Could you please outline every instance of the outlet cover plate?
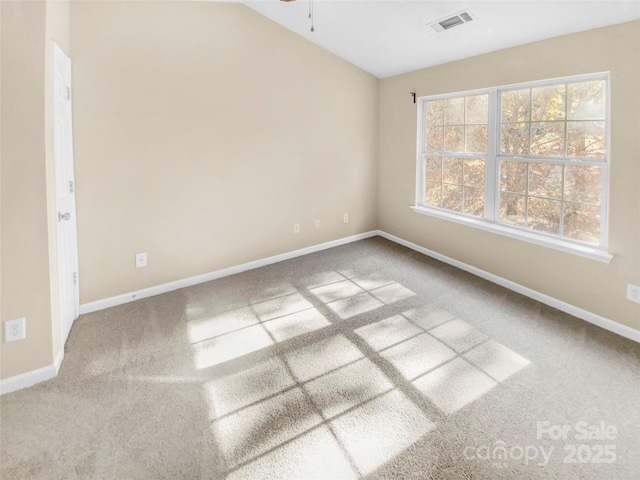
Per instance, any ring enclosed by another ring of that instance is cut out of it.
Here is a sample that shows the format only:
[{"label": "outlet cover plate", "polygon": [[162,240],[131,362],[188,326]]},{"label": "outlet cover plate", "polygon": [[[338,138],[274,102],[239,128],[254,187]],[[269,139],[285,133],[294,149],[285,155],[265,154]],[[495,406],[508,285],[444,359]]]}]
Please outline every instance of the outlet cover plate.
[{"label": "outlet cover plate", "polygon": [[5,342],[7,343],[16,341],[21,340],[26,338],[26,321],[24,317],[16,319],[5,321]]},{"label": "outlet cover plate", "polygon": [[632,284],[628,284],[627,287],[627,299],[634,302],[639,303],[640,303],[640,286],[637,286]]},{"label": "outlet cover plate", "polygon": [[144,253],[140,253],[136,254],[136,268],[146,267],[147,265],[147,254],[145,251]]}]

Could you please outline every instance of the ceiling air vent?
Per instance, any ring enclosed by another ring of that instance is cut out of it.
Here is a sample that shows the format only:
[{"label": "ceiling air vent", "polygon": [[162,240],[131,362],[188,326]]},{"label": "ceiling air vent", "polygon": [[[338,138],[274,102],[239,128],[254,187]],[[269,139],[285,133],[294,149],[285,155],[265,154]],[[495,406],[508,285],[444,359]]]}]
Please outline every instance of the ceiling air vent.
[{"label": "ceiling air vent", "polygon": [[455,27],[472,21],[473,17],[470,12],[466,10],[447,17],[438,21],[434,22],[430,24],[431,28],[438,33],[448,30]]}]

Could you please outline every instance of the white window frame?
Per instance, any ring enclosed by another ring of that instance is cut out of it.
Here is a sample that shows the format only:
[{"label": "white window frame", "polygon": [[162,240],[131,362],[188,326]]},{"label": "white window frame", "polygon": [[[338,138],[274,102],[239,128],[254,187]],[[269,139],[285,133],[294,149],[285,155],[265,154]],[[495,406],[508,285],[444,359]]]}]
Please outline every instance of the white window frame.
[{"label": "white window frame", "polygon": [[[593,74],[565,77],[522,83],[490,88],[419,97],[417,113],[417,130],[415,203],[411,208],[414,212],[484,230],[531,243],[596,260],[605,263],[610,263],[613,257],[607,250],[608,240],[608,220],[610,136],[610,76],[608,71]],[[603,160],[583,159],[559,159],[555,157],[521,156],[499,154],[499,131],[500,93],[505,91],[548,86],[564,83],[582,82],[600,80],[605,82],[606,95],[605,102],[605,156]],[[575,162],[581,165],[596,165],[601,167],[600,236],[599,246],[551,234],[536,231],[523,227],[498,222],[500,161],[509,159],[524,162],[571,164]],[[425,157],[435,152],[427,151],[425,142],[426,126],[425,103],[429,101],[477,95],[489,94],[488,129],[488,147],[487,154],[462,153],[451,154],[440,152],[437,156],[450,156],[460,158],[485,158],[485,197],[484,218],[475,217],[438,207],[425,205]]]}]

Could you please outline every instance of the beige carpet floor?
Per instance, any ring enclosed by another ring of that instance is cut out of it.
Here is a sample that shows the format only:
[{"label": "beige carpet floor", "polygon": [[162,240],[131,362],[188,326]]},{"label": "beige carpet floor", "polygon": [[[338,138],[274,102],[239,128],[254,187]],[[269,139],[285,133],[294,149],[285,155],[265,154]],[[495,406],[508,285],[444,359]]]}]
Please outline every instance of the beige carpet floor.
[{"label": "beige carpet floor", "polygon": [[1,396],[1,479],[215,479],[380,478],[447,479],[640,479],[640,345],[456,269],[377,237],[80,317],[71,331],[59,376],[35,387]]}]

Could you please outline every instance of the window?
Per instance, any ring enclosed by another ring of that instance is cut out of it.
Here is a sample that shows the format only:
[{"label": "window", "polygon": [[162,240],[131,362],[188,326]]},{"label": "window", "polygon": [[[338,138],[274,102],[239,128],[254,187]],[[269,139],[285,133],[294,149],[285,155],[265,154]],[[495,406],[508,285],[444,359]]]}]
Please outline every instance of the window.
[{"label": "window", "polygon": [[569,251],[586,252],[598,250],[606,256],[606,211],[608,167],[607,121],[608,74],[598,74],[439,96],[420,98],[418,112],[418,175],[415,210],[491,230]]}]

